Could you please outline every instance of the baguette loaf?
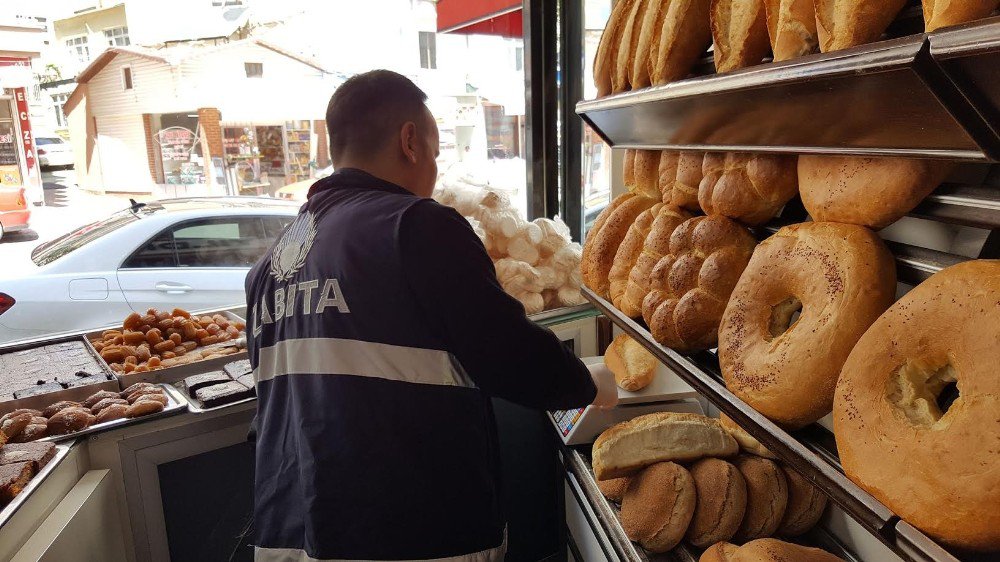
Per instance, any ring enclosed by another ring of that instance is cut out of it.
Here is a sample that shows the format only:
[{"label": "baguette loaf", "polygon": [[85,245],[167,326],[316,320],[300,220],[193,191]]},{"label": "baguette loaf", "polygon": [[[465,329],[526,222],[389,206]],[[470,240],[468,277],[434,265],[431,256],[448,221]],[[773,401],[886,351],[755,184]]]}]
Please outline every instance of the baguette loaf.
[{"label": "baguette loaf", "polygon": [[721,73],[736,70],[761,63],[770,50],[764,5],[764,0],[711,0],[711,29],[714,42],[714,59],[717,72]]},{"label": "baguette loaf", "polygon": [[631,85],[633,89],[645,88],[652,84],[651,77],[657,58],[663,25],[668,12],[669,0],[649,0],[641,25],[631,75]]},{"label": "baguette loaf", "polygon": [[627,17],[625,26],[621,35],[621,41],[617,55],[615,71],[612,77],[612,94],[632,90],[631,82],[634,65],[636,59],[640,33],[647,8],[652,0],[635,0]]},{"label": "baguette loaf", "polygon": [[772,49],[774,61],[782,61],[817,52],[819,48],[815,13],[813,0],[765,0],[765,12],[769,37]]},{"label": "baguette loaf", "polygon": [[923,13],[926,33],[940,28],[968,22],[986,17],[1000,6],[1000,0],[923,0]]},{"label": "baguette loaf", "polygon": [[604,360],[606,365],[612,372],[619,387],[630,392],[634,392],[646,387],[652,382],[658,362],[656,358],[640,344],[626,334],[620,334],[613,341],[606,352]]},{"label": "baguette loaf", "polygon": [[817,30],[821,51],[829,52],[865,44],[878,40],[899,12],[906,5],[906,0],[815,0]]},{"label": "baguette loaf", "polygon": [[657,202],[655,205],[639,214],[629,228],[616,253],[608,277],[610,299],[615,306],[620,308],[624,297],[630,273],[642,251],[644,242],[651,228],[653,222],[663,204]]},{"label": "baguette loaf", "polygon": [[709,24],[710,0],[670,0],[660,31],[660,37],[650,74],[652,85],[662,85],[683,78],[689,74],[693,66],[711,43],[711,33]]},{"label": "baguette loaf", "polygon": [[592,253],[597,236],[612,213],[621,205],[635,196],[633,193],[625,193],[612,200],[610,204],[599,214],[587,235],[582,251],[580,269],[581,267],[581,279],[586,280],[590,274],[589,270],[593,262],[588,256]]},{"label": "baguette loaf", "polygon": [[593,467],[598,480],[628,476],[649,465],[665,461],[691,461],[707,456],[725,457],[733,455],[739,450],[736,442],[719,424],[717,420],[696,414],[669,412],[660,412],[641,416],[611,427],[599,436],[593,447]]},{"label": "baguette loaf", "polygon": [[619,0],[615,4],[602,35],[594,61],[593,73],[598,97],[608,96],[612,91],[612,76],[615,72],[622,33],[627,23],[627,17],[630,13],[635,0]]}]

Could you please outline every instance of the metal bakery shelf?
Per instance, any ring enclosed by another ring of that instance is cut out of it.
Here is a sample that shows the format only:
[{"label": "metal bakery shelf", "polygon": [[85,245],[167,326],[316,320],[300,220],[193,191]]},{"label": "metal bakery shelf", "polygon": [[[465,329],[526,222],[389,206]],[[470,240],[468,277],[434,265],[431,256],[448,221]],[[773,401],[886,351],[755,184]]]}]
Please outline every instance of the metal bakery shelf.
[{"label": "metal bakery shelf", "polygon": [[[792,436],[759,413],[729,391],[722,381],[714,354],[704,352],[691,356],[683,355],[656,342],[645,327],[623,314],[610,303],[587,288],[583,288],[583,293],[607,318],[641,344],[710,402],[740,425],[776,455],[819,488],[837,505],[864,528],[904,559],[914,562],[958,562],[957,558],[915,529],[908,529],[905,535],[898,530],[899,517],[844,475],[839,466],[832,445],[809,441],[809,446]],[[800,432],[799,436],[809,436]]]},{"label": "metal bakery shelf", "polygon": [[[995,62],[1000,53],[1000,18],[934,33],[912,35],[836,52],[805,56],[791,61],[763,64],[731,73],[701,76],[660,86],[578,103],[575,111],[611,145],[624,148],[770,152],[821,153],[942,158],[975,161],[996,161],[1000,156],[1000,135],[994,125],[1000,95],[1000,70]],[[968,72],[970,79],[957,79],[949,73]],[[932,54],[951,57],[940,62]]]}]

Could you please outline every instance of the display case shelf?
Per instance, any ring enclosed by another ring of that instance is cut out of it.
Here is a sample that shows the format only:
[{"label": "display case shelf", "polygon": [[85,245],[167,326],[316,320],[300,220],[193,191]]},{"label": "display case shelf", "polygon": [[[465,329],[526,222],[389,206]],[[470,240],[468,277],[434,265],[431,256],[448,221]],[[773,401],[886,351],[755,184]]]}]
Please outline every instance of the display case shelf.
[{"label": "display case shelf", "polygon": [[830,444],[828,432],[816,425],[796,433],[797,438],[780,428],[729,391],[722,381],[715,355],[707,351],[693,355],[683,355],[656,342],[646,327],[623,314],[607,301],[589,289],[583,288],[584,296],[617,326],[646,348],[660,361],[669,367],[701,395],[746,430],[782,460],[812,482],[846,513],[905,560],[913,562],[958,562],[956,558],[915,529],[908,529],[905,537],[897,532],[898,516],[853,482],[842,471]]},{"label": "display case shelf", "polygon": [[929,34],[912,35],[836,52],[812,55],[788,61],[763,64],[735,72],[703,76],[579,103],[575,111],[611,145],[622,148],[849,154],[876,156],[906,156],[995,162],[1000,156],[1000,135],[995,125],[1000,99],[1000,18]]}]

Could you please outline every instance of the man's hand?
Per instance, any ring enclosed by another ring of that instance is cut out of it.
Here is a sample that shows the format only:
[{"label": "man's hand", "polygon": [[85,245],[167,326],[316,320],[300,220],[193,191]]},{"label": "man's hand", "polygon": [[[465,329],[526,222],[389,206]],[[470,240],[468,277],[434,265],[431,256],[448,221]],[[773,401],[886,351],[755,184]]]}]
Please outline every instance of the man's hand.
[{"label": "man's hand", "polygon": [[597,393],[592,405],[598,408],[603,409],[613,408],[618,402],[618,388],[613,373],[602,363],[587,365],[597,389]]}]

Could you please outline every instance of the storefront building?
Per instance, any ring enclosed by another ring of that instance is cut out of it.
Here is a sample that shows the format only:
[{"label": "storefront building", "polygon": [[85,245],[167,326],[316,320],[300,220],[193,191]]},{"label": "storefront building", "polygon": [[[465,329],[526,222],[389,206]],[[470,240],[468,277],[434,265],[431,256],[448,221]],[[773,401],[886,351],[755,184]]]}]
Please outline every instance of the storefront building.
[{"label": "storefront building", "polygon": [[41,177],[37,161],[29,106],[29,90],[33,85],[32,60],[38,58],[45,28],[30,18],[7,18],[10,20],[0,19],[0,186],[25,187],[27,198],[36,203],[42,201]]},{"label": "storefront building", "polygon": [[336,81],[316,63],[261,40],[251,39],[215,46],[188,45],[157,49],[122,47],[108,49],[78,76],[78,86],[64,106],[77,159],[78,183],[88,191],[146,193],[160,196],[243,194],[271,194],[284,185],[309,178],[317,165],[326,163],[317,141],[325,136],[321,114]]}]

